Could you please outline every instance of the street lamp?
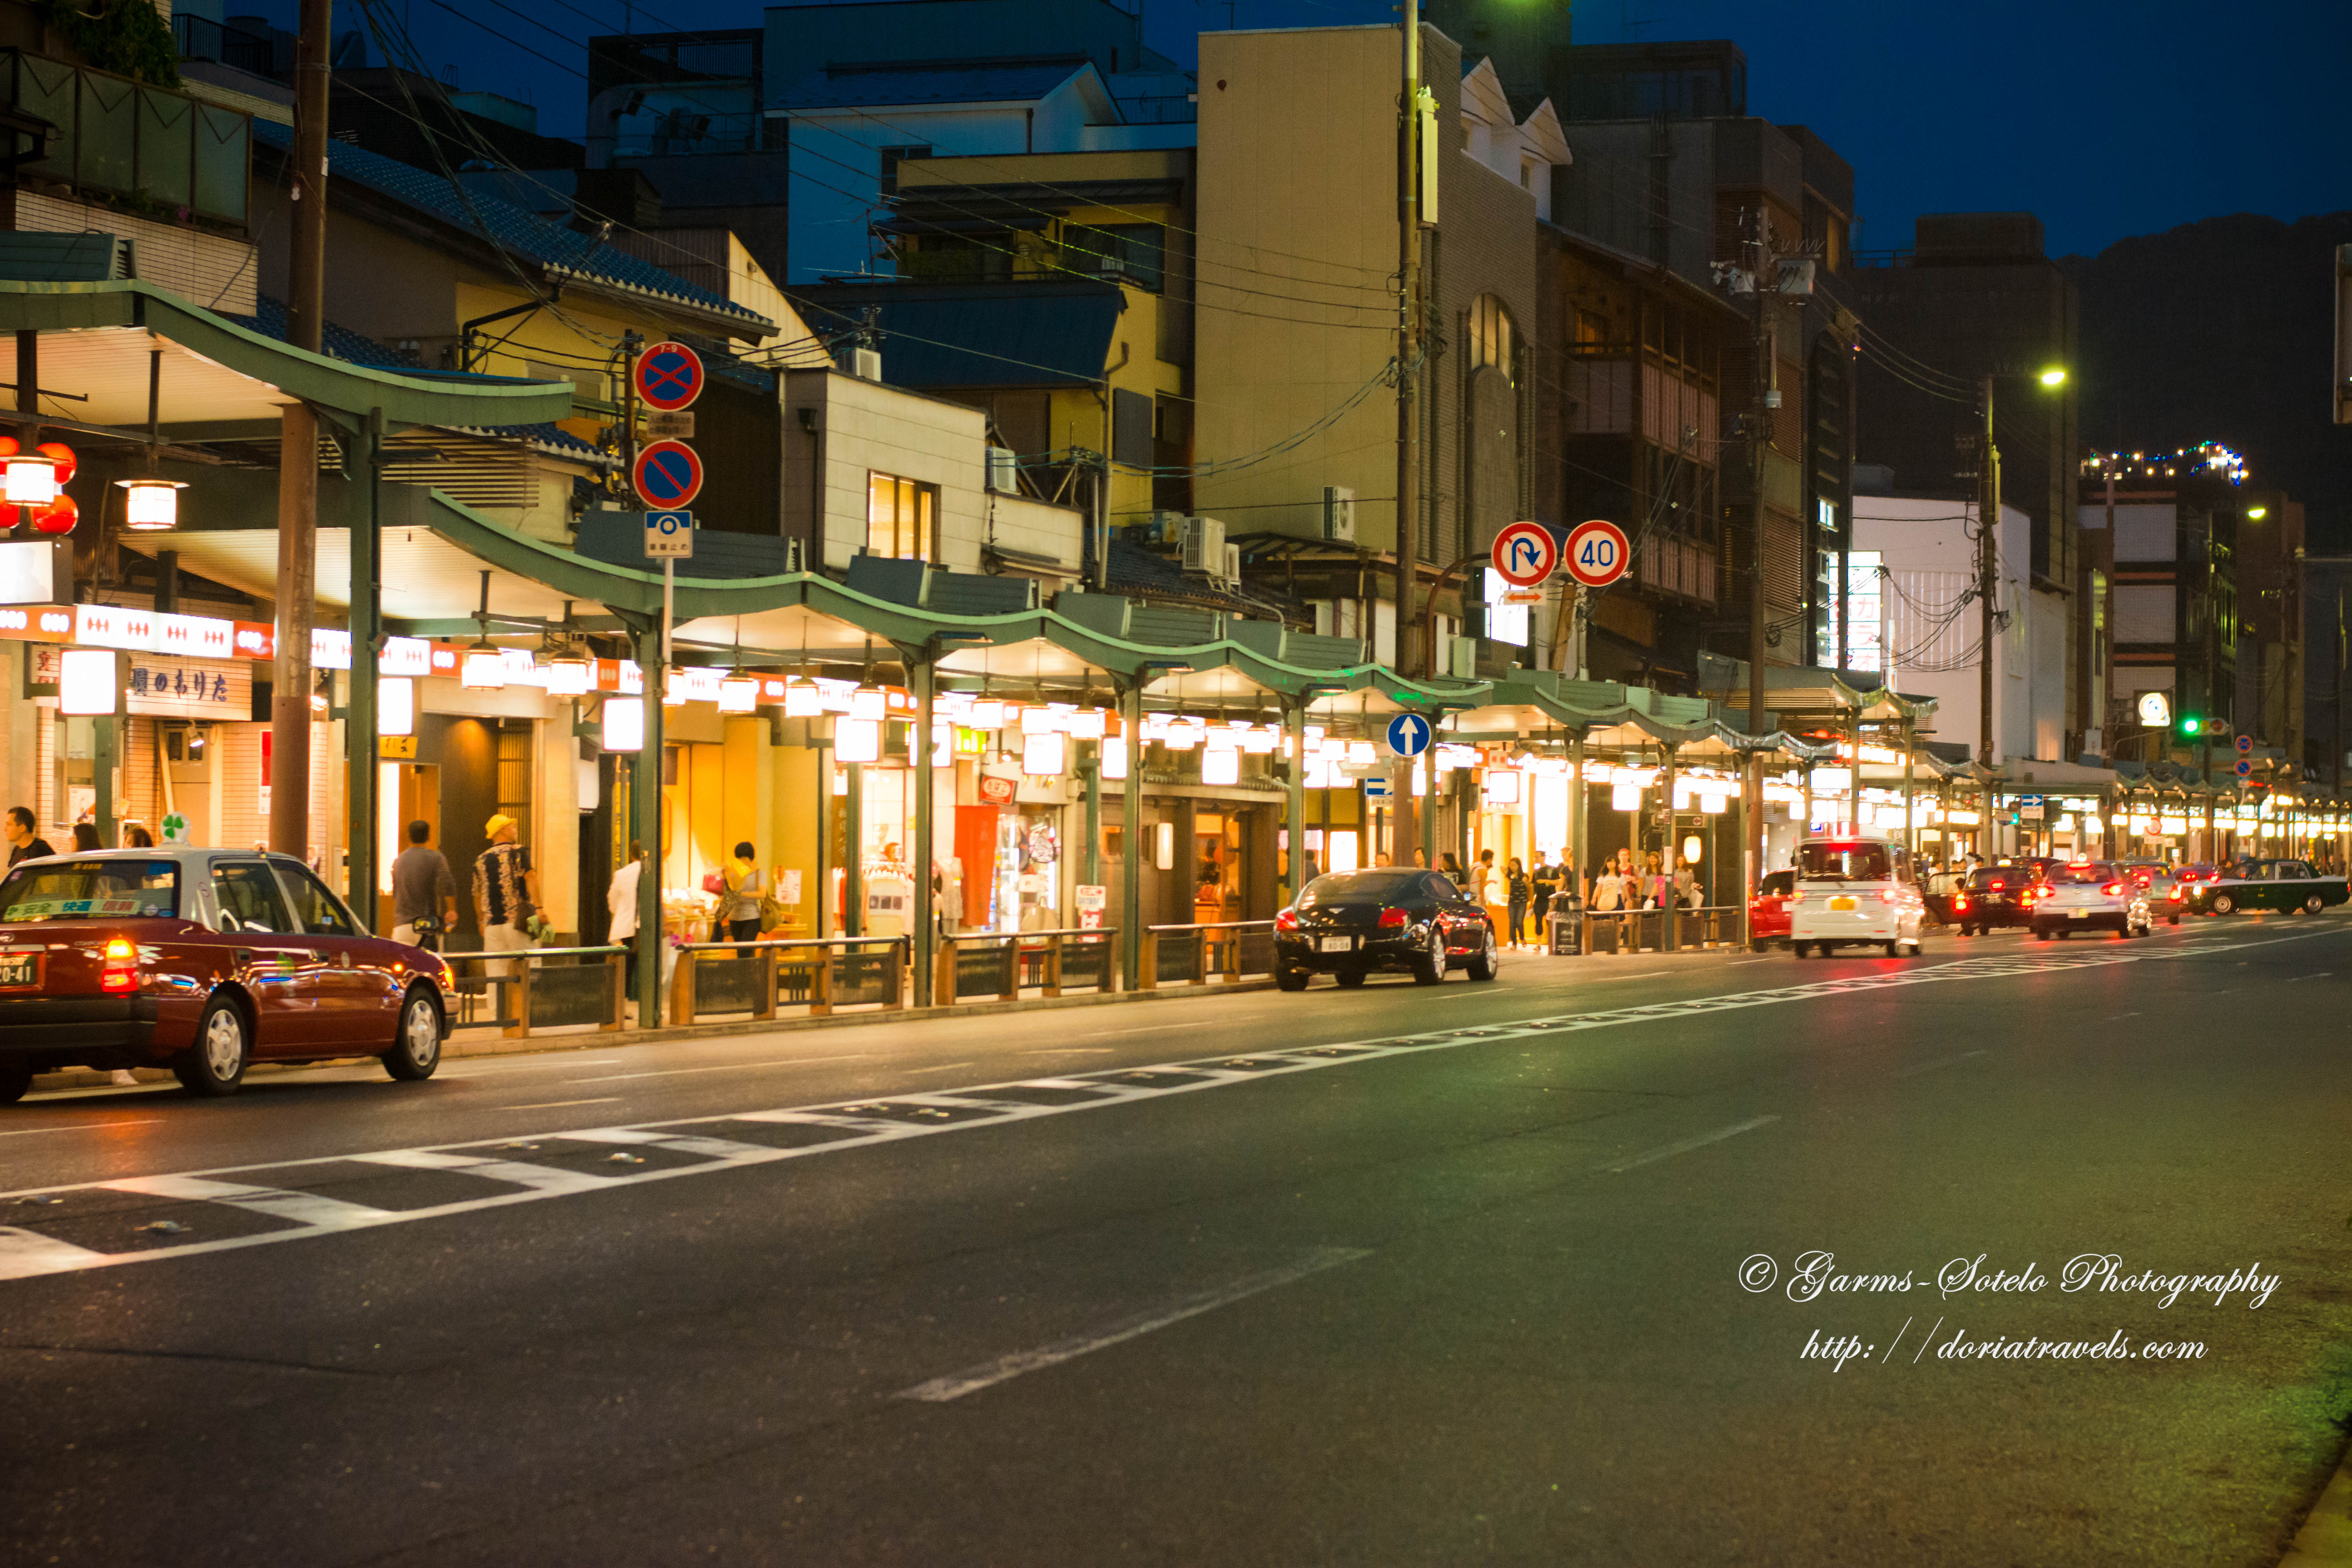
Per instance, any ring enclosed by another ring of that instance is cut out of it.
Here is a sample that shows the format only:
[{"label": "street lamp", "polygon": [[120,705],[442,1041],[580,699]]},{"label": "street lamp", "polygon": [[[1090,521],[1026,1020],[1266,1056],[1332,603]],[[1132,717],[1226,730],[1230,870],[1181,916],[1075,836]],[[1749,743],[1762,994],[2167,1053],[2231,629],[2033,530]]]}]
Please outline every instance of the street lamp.
[{"label": "street lamp", "polygon": [[2063,384],[2067,378],[2067,372],[2062,367],[2047,367],[2040,373],[2039,380],[2043,386],[2053,388]]},{"label": "street lamp", "polygon": [[[1983,408],[1982,491],[1984,499],[1979,519],[1979,548],[1978,595],[1980,603],[1979,699],[1979,762],[1988,770],[1995,765],[1993,737],[1993,663],[1995,649],[1995,592],[1997,577],[1996,537],[2000,520],[2000,483],[1995,427],[1995,381],[2000,374],[2019,373],[1997,368],[1985,371],[1980,379]],[[2064,385],[2068,373],[2063,366],[2047,366],[2039,372],[2038,380],[2044,388],[2053,390]]]}]

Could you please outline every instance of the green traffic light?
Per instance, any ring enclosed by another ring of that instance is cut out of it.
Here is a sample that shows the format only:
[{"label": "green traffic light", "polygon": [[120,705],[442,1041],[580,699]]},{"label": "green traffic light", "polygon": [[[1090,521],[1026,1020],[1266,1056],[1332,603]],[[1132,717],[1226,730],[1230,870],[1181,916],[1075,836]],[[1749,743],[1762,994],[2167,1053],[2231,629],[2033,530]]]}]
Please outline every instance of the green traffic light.
[{"label": "green traffic light", "polygon": [[2196,736],[2201,733],[2203,725],[2201,718],[2192,714],[2184,714],[2179,721],[2179,731],[2185,736]]}]

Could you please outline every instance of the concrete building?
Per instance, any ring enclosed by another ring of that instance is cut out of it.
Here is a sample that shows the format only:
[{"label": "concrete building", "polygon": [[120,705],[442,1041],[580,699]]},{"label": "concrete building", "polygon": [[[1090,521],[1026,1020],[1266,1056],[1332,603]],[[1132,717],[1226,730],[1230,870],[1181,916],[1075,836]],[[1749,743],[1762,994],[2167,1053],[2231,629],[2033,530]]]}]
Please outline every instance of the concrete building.
[{"label": "concrete building", "polygon": [[[1935,700],[1933,740],[1978,751],[1981,733],[1981,611],[1974,595],[1979,574],[1978,505],[1942,498],[1857,494],[1847,581],[1851,668],[1880,676],[1888,687]],[[2065,754],[2067,609],[2065,596],[2034,583],[2024,566],[2032,523],[2023,510],[2003,505],[1997,537],[1996,626],[1992,651],[1994,762],[2073,762]]]},{"label": "concrete building", "polygon": [[2095,585],[2076,527],[2077,376],[2047,389],[2037,379],[2043,368],[2077,365],[2079,308],[2076,288],[2045,255],[2041,221],[2027,212],[1923,215],[1911,249],[1859,253],[1853,281],[1863,321],[1859,384],[1858,458],[1890,468],[1902,493],[1973,500],[1980,496],[1981,379],[1992,374],[2002,505],[2015,504],[2032,521],[2029,565],[2034,579],[2070,597],[2069,711],[2065,723],[2075,748],[2093,750],[2105,721],[2091,648]]}]

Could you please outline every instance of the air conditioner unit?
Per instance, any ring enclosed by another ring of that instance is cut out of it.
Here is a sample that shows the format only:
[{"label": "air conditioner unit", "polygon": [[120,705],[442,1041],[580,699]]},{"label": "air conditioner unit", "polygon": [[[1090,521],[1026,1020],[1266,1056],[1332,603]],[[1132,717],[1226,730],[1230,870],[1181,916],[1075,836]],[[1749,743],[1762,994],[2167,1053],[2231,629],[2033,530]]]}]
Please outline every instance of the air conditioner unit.
[{"label": "air conditioner unit", "polygon": [[1181,533],[1181,568],[1184,572],[1213,575],[1223,573],[1224,562],[1224,530],[1222,521],[1209,518],[1189,517],[1184,520]]},{"label": "air conditioner unit", "polygon": [[1228,586],[1238,586],[1242,579],[1242,552],[1239,545],[1227,543],[1223,547],[1222,579]]},{"label": "air conditioner unit", "polygon": [[879,350],[858,346],[853,353],[852,374],[860,379],[879,383],[882,379],[882,358]]},{"label": "air conditioner unit", "polygon": [[1348,487],[1326,486],[1322,491],[1322,521],[1321,536],[1326,542],[1353,542],[1355,536],[1354,503],[1355,496],[1353,489]]},{"label": "air conditioner unit", "polygon": [[986,449],[987,488],[1003,494],[1018,494],[1019,463],[1015,452],[1006,448],[991,447]]}]

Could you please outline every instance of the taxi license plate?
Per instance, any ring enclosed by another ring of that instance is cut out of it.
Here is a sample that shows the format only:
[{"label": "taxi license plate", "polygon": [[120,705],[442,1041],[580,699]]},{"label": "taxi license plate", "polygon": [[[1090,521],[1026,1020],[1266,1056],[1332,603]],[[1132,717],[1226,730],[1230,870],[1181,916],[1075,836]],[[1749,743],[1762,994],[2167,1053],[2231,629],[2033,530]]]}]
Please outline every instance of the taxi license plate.
[{"label": "taxi license plate", "polygon": [[1858,909],[1858,901],[1855,898],[1848,896],[1832,897],[1827,907],[1832,911],[1852,911]]},{"label": "taxi license plate", "polygon": [[0,988],[28,987],[37,984],[38,955],[31,952],[0,954]]},{"label": "taxi license plate", "polygon": [[1354,938],[1348,936],[1326,936],[1319,940],[1319,951],[1326,952],[1341,952],[1352,951],[1354,944]]}]

